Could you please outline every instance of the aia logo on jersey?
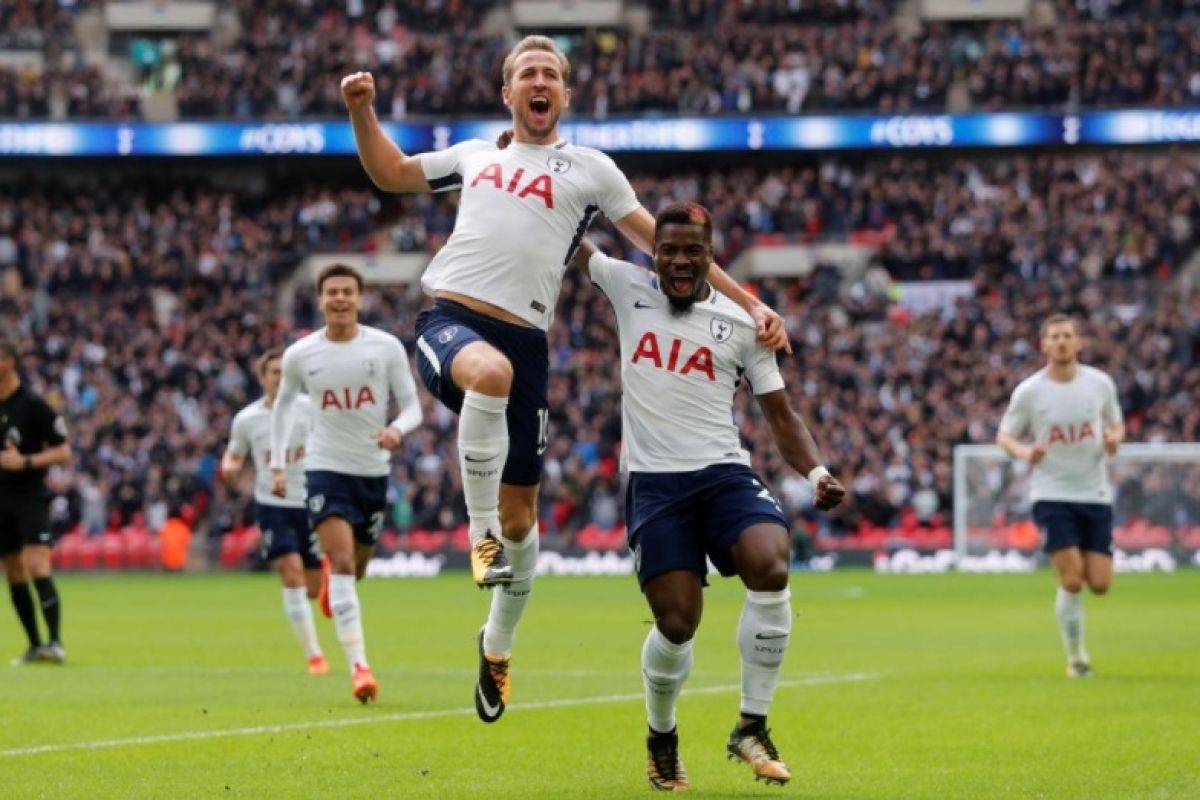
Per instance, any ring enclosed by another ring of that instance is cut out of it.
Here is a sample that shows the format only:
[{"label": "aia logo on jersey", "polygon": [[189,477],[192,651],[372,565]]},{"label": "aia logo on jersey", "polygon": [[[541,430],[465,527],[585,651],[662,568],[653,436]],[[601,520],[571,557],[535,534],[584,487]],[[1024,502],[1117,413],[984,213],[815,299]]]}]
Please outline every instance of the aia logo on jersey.
[{"label": "aia logo on jersey", "polygon": [[1095,440],[1097,438],[1090,422],[1085,422],[1077,428],[1073,423],[1063,426],[1053,425],[1050,430],[1048,438],[1048,444],[1070,444],[1079,443],[1089,439]]},{"label": "aia logo on jersey", "polygon": [[367,406],[373,406],[377,403],[370,386],[362,386],[356,392],[349,387],[345,387],[341,390],[325,389],[322,394],[320,410],[324,411],[331,408],[341,411],[352,411]]},{"label": "aia logo on jersey", "polygon": [[493,163],[484,168],[473,180],[470,185],[473,189],[482,183],[491,185],[495,188],[513,194],[522,199],[534,197],[540,198],[548,210],[554,208],[553,185],[548,174],[539,174],[526,179],[525,168],[517,168],[506,180],[501,163]]},{"label": "aia logo on jersey", "polygon": [[723,343],[731,337],[733,330],[732,324],[727,320],[721,317],[715,317],[710,320],[710,330],[716,342]]},{"label": "aia logo on jersey", "polygon": [[657,368],[683,376],[693,372],[704,375],[711,382],[715,382],[713,356],[710,349],[702,346],[691,351],[686,359],[682,359],[684,342],[676,337],[669,341],[666,358],[664,363],[663,349],[654,331],[647,331],[641,338],[630,362],[636,364],[643,360],[647,361]]}]

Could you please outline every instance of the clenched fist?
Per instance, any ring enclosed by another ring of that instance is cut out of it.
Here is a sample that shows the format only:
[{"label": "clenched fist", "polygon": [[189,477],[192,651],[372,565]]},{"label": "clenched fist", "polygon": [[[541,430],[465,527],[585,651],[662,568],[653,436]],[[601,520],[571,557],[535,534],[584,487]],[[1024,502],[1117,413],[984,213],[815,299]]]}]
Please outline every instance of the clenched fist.
[{"label": "clenched fist", "polygon": [[341,82],[341,91],[349,112],[354,112],[371,106],[375,96],[375,86],[373,76],[368,72],[357,72],[344,77]]}]

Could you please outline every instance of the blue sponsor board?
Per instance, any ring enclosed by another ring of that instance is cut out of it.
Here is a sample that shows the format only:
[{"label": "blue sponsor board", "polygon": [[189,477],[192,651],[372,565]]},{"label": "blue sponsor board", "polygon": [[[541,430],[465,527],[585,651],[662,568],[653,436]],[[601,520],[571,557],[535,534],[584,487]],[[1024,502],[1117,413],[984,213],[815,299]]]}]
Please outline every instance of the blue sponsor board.
[{"label": "blue sponsor board", "polygon": [[[1067,114],[1016,112],[952,115],[826,116],[701,118],[695,117],[626,120],[565,120],[562,135],[576,143],[611,152],[802,151],[857,149],[989,148],[1047,146],[1164,144],[1200,141],[1200,109],[1158,110],[1137,109]],[[231,123],[106,123],[0,122],[0,157],[113,156],[171,156],[354,155],[353,132],[347,122]],[[404,151],[415,152],[442,148],[469,138],[495,139],[508,123],[503,120],[436,123],[386,122],[383,127]]]}]

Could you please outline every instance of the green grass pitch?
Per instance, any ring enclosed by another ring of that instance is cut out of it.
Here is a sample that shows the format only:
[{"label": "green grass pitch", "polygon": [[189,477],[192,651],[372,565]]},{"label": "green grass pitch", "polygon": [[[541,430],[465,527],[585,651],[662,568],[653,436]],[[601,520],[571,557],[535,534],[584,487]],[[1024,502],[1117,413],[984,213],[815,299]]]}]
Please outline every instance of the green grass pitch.
[{"label": "green grass pitch", "polygon": [[[475,635],[488,601],[461,572],[430,580],[371,580],[362,584],[368,651],[382,686],[378,705],[362,708],[349,695],[349,680],[329,621],[317,619],[333,673],[310,679],[282,612],[277,580],[267,575],[171,576],[61,576],[71,664],[0,671],[0,796],[7,798],[616,798],[646,796],[639,654],[649,617],[632,578],[546,578],[539,581],[516,645],[513,703],[499,723],[487,727],[474,716]],[[1053,615],[1053,581],[1048,573],[1013,576],[884,576],[845,570],[831,575],[793,575],[795,633],[769,724],[795,779],[784,789],[755,783],[748,767],[724,759],[724,741],[736,717],[739,679],[733,632],[743,596],[735,581],[718,581],[708,591],[694,669],[679,715],[682,753],[696,797],[918,798],[1200,798],[1200,571],[1118,576],[1111,596],[1085,600],[1088,638],[1097,678],[1068,681]],[[6,607],[0,642],[13,656],[21,649],[19,628]]]}]

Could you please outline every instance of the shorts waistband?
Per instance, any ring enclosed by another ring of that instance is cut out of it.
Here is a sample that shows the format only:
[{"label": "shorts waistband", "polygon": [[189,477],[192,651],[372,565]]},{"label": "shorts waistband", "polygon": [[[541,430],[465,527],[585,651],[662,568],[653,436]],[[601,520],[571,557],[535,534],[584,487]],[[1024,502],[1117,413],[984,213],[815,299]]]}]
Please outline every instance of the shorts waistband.
[{"label": "shorts waistband", "polygon": [[443,298],[435,298],[433,304],[433,310],[450,313],[457,316],[467,317],[472,323],[494,326],[503,330],[542,339],[546,339],[546,332],[537,327],[522,325],[497,318],[480,312],[456,301]]}]

